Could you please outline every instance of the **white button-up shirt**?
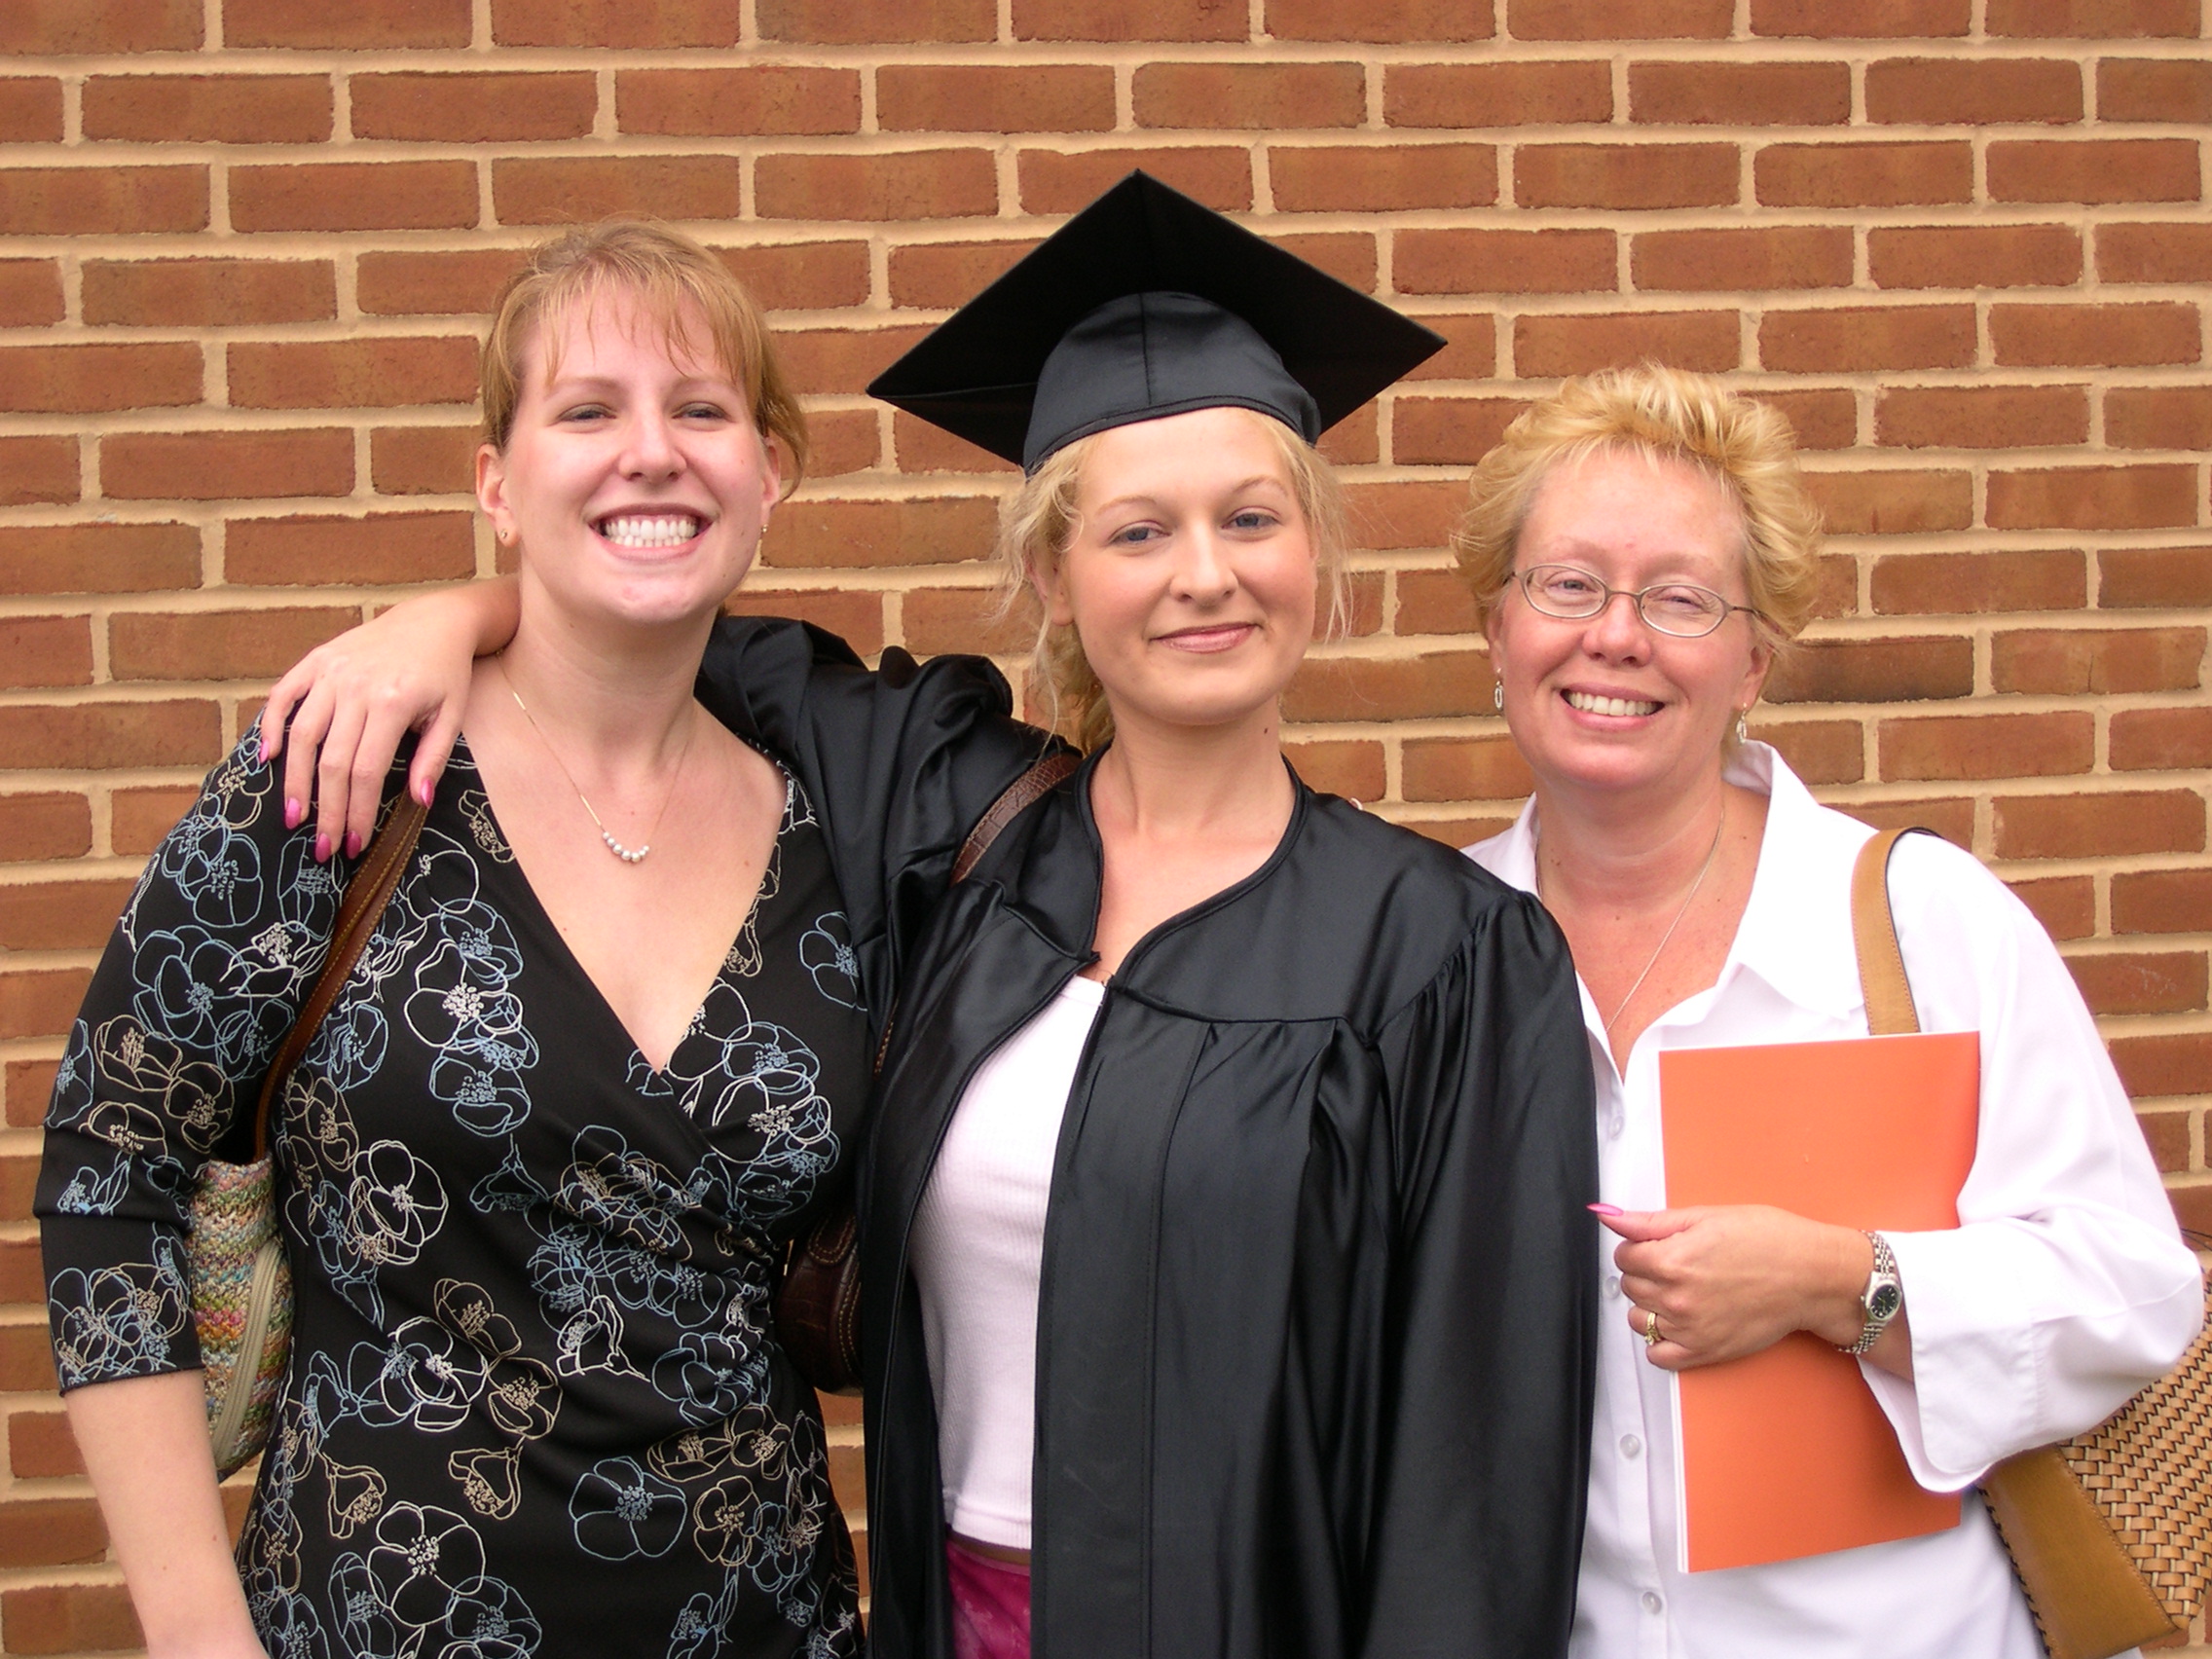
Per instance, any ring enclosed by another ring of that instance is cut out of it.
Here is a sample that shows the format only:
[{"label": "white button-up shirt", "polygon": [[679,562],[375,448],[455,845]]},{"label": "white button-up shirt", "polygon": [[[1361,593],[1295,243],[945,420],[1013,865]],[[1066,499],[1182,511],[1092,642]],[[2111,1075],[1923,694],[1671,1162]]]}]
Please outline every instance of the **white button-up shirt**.
[{"label": "white button-up shirt", "polygon": [[[1905,1292],[1915,1381],[1862,1365],[1919,1482],[1930,1491],[1963,1491],[2002,1457],[2091,1427],[2179,1359],[2201,1320],[2201,1287],[2127,1099],[2070,975],[2034,916],[1971,856],[1932,837],[1903,840],[1890,866],[1893,910],[1923,1030],[1981,1032],[1979,1142],[1952,1232],[1888,1234]],[[1677,1570],[1674,1379],[1649,1363],[1627,1319],[1610,1235],[1602,1235],[1602,1313],[1589,1508],[1571,1652],[1579,1659],[2041,1659],[2043,1650],[1993,1524],[1970,1493],[1960,1527],[1940,1533],[1793,1561],[1691,1574]],[[1728,768],[1729,781],[1771,797],[1749,906],[1715,983],[1659,1017],[1635,1043],[1624,1074],[1616,1069],[1588,988],[1581,999],[1595,1071],[1603,1198],[1633,1211],[1666,1206],[1657,1054],[1668,1049],[1847,1039],[1867,1034],[1849,912],[1849,873],[1868,828],[1818,804],[1769,746],[1743,745]],[[1537,828],[1532,800],[1511,830],[1467,851],[1511,885],[1532,891]]]}]

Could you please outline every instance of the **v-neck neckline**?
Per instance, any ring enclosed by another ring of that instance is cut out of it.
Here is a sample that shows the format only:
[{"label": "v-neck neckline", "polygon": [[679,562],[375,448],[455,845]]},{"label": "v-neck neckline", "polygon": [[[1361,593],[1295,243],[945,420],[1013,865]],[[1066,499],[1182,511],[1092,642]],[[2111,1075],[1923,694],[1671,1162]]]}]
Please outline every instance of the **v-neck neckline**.
[{"label": "v-neck neckline", "polygon": [[563,962],[586,990],[601,1018],[616,1033],[648,1082],[643,1092],[658,1092],[662,1087],[674,1087],[676,1059],[699,1033],[702,1014],[716,991],[731,978],[738,947],[756,923],[764,902],[771,896],[769,873],[778,861],[786,829],[792,822],[798,783],[795,776],[775,757],[748,742],[744,745],[774,766],[785,785],[784,801],[759,882],[740,925],[723,948],[717,971],[697,1000],[664,1064],[655,1067],[646,1057],[643,1049],[547,910],[511,838],[506,832],[464,733],[457,733],[451,761],[466,768],[483,802],[483,812],[506,856],[524,899]]}]

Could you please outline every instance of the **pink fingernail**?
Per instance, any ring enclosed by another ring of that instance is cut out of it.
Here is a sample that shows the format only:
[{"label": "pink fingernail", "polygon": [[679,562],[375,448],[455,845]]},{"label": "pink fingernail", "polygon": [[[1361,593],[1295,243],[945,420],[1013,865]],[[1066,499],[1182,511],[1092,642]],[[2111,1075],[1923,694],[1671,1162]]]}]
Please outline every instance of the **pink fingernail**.
[{"label": "pink fingernail", "polygon": [[350,831],[346,837],[345,846],[346,854],[350,859],[358,857],[364,845],[363,836],[357,831]]},{"label": "pink fingernail", "polygon": [[267,740],[264,738],[258,741],[257,748],[258,763],[265,765],[269,761],[270,754]]},{"label": "pink fingernail", "polygon": [[1616,1217],[1624,1215],[1625,1211],[1619,1207],[1606,1202],[1594,1202],[1587,1205],[1589,1210],[1602,1216]]},{"label": "pink fingernail", "polygon": [[297,829],[304,818],[304,809],[301,802],[295,797],[285,797],[283,813],[285,829],[290,830]]},{"label": "pink fingernail", "polygon": [[327,833],[318,832],[315,839],[313,858],[318,865],[327,862],[331,855],[331,841]]},{"label": "pink fingernail", "polygon": [[431,806],[433,799],[433,786],[427,782],[420,782],[415,787],[413,793],[418,802],[425,807]]}]

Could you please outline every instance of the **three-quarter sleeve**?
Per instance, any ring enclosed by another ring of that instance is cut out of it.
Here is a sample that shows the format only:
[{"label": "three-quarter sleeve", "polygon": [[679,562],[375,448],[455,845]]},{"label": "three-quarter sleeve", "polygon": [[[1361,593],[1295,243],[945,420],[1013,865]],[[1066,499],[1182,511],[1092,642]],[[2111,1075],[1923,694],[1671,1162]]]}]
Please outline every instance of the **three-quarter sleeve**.
[{"label": "three-quarter sleeve", "polygon": [[1595,1221],[1587,1207],[1598,1196],[1593,1086],[1575,981],[1565,939],[1534,900],[1504,900],[1419,996],[1389,1022],[1379,1048],[1391,1093],[1400,1211],[1392,1297],[1394,1372],[1384,1424],[1372,1569],[1373,1597],[1361,1651],[1379,1656],[1564,1654],[1571,1619],[1583,1524],[1598,1328]]},{"label": "three-quarter sleeve", "polygon": [[1925,1029],[1981,1031],[1979,1141],[1953,1231],[1889,1235],[1905,1291],[1915,1375],[1910,1382],[1865,1367],[1918,1481],[1931,1490],[1962,1490],[2002,1457],[2083,1431],[2172,1366],[2197,1330],[2203,1306],[2199,1272],[2179,1232],[2128,1099],[2074,981],[2047,937],[2019,901],[1968,856],[1922,836],[1900,843],[1890,878],[1901,947]]},{"label": "three-quarter sleeve", "polygon": [[342,894],[343,863],[314,864],[313,825],[284,830],[279,772],[258,758],[258,727],[208,776],[197,800],[153,855],[106,947],[65,1049],[49,1113],[35,1209],[40,1218],[52,1334],[61,1388],[198,1367],[200,1359],[183,1266],[183,1226],[191,1190],[203,1162],[219,1150],[233,1157],[266,1073],[323,960]]}]

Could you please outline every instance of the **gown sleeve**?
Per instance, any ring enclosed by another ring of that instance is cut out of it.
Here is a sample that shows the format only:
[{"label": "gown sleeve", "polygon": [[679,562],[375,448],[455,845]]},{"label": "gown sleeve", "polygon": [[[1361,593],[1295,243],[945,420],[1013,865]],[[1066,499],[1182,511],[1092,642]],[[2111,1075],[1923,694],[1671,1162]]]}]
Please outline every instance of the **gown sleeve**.
[{"label": "gown sleeve", "polygon": [[313,824],[284,830],[279,770],[259,760],[257,726],[207,777],[197,801],[155,852],[111,936],[67,1043],[49,1112],[34,1208],[40,1220],[53,1343],[61,1388],[193,1368],[201,1364],[181,1253],[186,1207],[197,1176],[210,1155],[244,1160],[260,1086],[325,957],[349,867],[341,858],[319,866],[313,859]]},{"label": "gown sleeve", "polygon": [[2198,1267],[2183,1240],[2130,1105],[2082,996],[2046,935],[2017,899],[1969,856],[1925,836],[1900,842],[1890,874],[1901,950],[1925,1029],[1982,1032],[1978,1150],[1959,1198],[1960,1227],[1943,1232],[1889,1234],[1905,1292],[1915,1374],[1911,1382],[1863,1364],[1862,1371],[1896,1428],[1916,1479],[1931,1491],[1960,1491],[2005,1456],[2070,1436],[2095,1424],[2174,1364],[2198,1328],[2204,1301]]},{"label": "gown sleeve", "polygon": [[975,823],[1011,783],[1045,754],[1065,745],[1013,718],[1011,689],[996,668],[984,658],[946,653],[920,664],[899,646],[883,651],[878,669],[870,672],[841,640],[810,625],[776,618],[727,617],[718,623],[701,668],[701,700],[735,730],[749,731],[791,759],[822,816],[876,1037],[898,992],[897,969],[948,885],[952,863]]},{"label": "gown sleeve", "polygon": [[1360,1651],[1371,1655],[1539,1656],[1567,1651],[1582,1535],[1597,1342],[1596,1224],[1587,1206],[1598,1195],[1593,1082],[1573,973],[1564,937],[1535,901],[1517,895],[1500,903],[1419,996],[1388,1024],[1381,1044],[1397,1135],[1400,1230],[1393,1272],[1396,1368],[1384,1413],[1369,1618]]}]

